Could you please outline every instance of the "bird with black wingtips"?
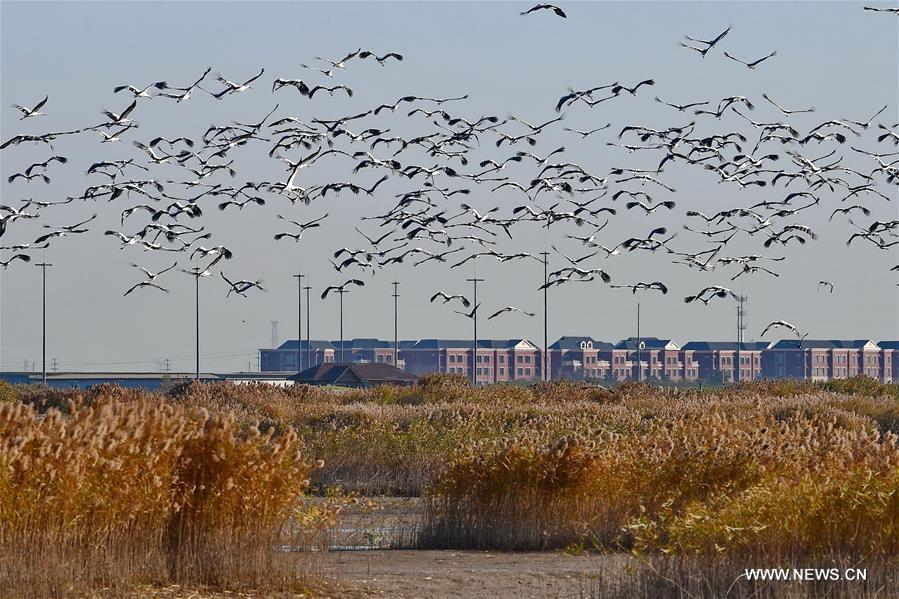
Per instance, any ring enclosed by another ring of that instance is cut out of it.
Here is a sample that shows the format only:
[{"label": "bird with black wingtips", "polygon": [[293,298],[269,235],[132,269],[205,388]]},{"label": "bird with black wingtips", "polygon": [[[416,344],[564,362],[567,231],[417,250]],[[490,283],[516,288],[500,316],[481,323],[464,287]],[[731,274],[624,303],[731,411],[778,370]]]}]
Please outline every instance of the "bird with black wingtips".
[{"label": "bird with black wingtips", "polygon": [[727,51],[723,52],[724,56],[736,62],[740,63],[744,65],[751,70],[755,69],[758,65],[767,60],[778,55],[776,50],[756,60],[748,62],[730,55]]},{"label": "bird with black wingtips", "polygon": [[454,300],[459,300],[465,308],[469,308],[471,306],[470,302],[467,298],[460,294],[448,294],[442,291],[438,291],[431,296],[429,301],[432,303],[438,299],[442,299],[444,304]]},{"label": "bird with black wingtips", "polygon": [[802,334],[796,326],[784,320],[778,320],[770,323],[765,327],[760,336],[764,337],[769,330],[777,328],[783,328],[794,333],[800,341],[804,340],[808,333]]},{"label": "bird with black wingtips", "polygon": [[27,263],[31,261],[31,257],[26,254],[18,253],[20,254],[15,254],[5,261],[0,261],[0,266],[5,270],[16,260],[22,261],[23,263]]},{"label": "bird with black wingtips", "polygon": [[537,11],[545,10],[549,10],[558,16],[562,18],[567,18],[567,16],[563,10],[557,6],[551,4],[541,3],[543,4],[538,4],[531,8],[526,11],[521,12],[520,15],[524,16]]},{"label": "bird with black wingtips", "polygon": [[710,286],[704,288],[694,295],[685,297],[684,299],[684,303],[691,303],[694,301],[698,300],[707,305],[713,298],[725,298],[729,296],[736,299],[736,294],[730,289],[720,286]]},{"label": "bird with black wingtips", "polygon": [[634,284],[624,285],[610,285],[611,288],[630,288],[635,295],[638,290],[655,290],[660,292],[664,295],[668,293],[668,288],[664,283],[656,281],[657,282],[642,282],[642,281]]},{"label": "bird with black wingtips", "polygon": [[352,285],[361,287],[365,285],[363,280],[356,279],[350,279],[339,285],[332,285],[325,288],[321,295],[321,299],[325,299],[331,291],[344,291],[347,286]]},{"label": "bird with black wingtips", "polygon": [[392,58],[401,62],[405,59],[402,54],[395,52],[388,52],[380,56],[373,52],[368,50],[364,50],[358,54],[358,58],[363,60],[371,57],[382,66],[385,66],[387,60]]},{"label": "bird with black wingtips", "polygon": [[712,48],[714,48],[722,39],[728,35],[732,28],[732,24],[726,28],[726,29],[711,40],[704,40],[684,35],[686,40],[705,46],[704,48],[695,47],[681,42],[680,45],[698,52],[704,58]]},{"label": "bird with black wingtips", "polygon": [[130,84],[113,87],[113,93],[118,93],[125,90],[129,91],[133,96],[135,98],[150,98],[154,97],[149,94],[149,90],[152,88],[159,90],[164,90],[168,88],[167,82],[163,81],[162,81],[149,84],[142,89]]},{"label": "bird with black wingtips", "polygon": [[486,320],[490,320],[501,315],[501,314],[513,312],[520,313],[530,317],[534,317],[536,313],[528,312],[518,307],[512,306],[507,306],[502,308],[491,315]]},{"label": "bird with black wingtips", "polygon": [[40,116],[46,116],[46,113],[40,112],[40,110],[48,101],[49,97],[48,94],[45,98],[30,108],[17,104],[13,104],[12,107],[20,111],[23,116],[19,118],[22,120],[28,118]]},{"label": "bird with black wingtips", "polygon": [[251,289],[255,288],[261,291],[266,291],[266,289],[262,287],[262,281],[260,280],[255,281],[245,280],[232,281],[226,277],[224,273],[220,272],[220,276],[230,287],[226,297],[230,296],[232,292],[242,296],[246,297],[246,292]]}]

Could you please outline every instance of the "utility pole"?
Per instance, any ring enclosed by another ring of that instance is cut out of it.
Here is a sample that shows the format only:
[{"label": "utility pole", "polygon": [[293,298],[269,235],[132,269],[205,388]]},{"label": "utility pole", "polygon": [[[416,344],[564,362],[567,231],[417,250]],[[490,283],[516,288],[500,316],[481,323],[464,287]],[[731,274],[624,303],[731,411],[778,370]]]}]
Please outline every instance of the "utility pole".
[{"label": "utility pole", "polygon": [[46,342],[46,271],[48,267],[52,267],[53,265],[49,263],[43,262],[35,265],[42,268],[42,383],[47,386]]},{"label": "utility pole", "polygon": [[[741,295],[736,298],[738,303],[737,310],[737,343],[734,373],[734,382],[738,382],[742,379],[742,375],[740,365],[740,353],[743,341],[743,332],[746,328],[743,320],[746,313],[744,307],[744,303],[748,300],[747,296]],[[750,381],[751,379],[751,364],[750,366]]]},{"label": "utility pole", "polygon": [[298,371],[304,370],[301,357],[302,335],[302,280],[306,275],[302,274],[300,269],[298,267],[298,273],[292,276],[297,279],[298,285],[298,334],[297,341],[298,345],[297,354],[297,361]]},{"label": "utility pole", "polygon": [[398,297],[399,299],[398,289],[399,281],[393,281],[392,284],[394,288],[393,299],[394,297],[394,342],[393,361],[393,365],[395,368],[399,368],[398,363]]},{"label": "utility pole", "polygon": [[344,294],[349,292],[344,289],[336,290],[340,297],[340,309],[340,364],[346,363],[344,361],[344,347],[343,316],[343,298]]},{"label": "utility pole", "polygon": [[302,288],[306,291],[306,303],[307,307],[306,314],[306,336],[306,358],[308,363],[308,367],[312,367],[310,349],[310,310],[311,306],[310,301],[310,295],[311,286],[306,286]]},{"label": "utility pole", "polygon": [[474,307],[473,316],[473,321],[474,325],[473,336],[472,373],[472,381],[473,386],[477,386],[476,369],[477,347],[478,342],[477,327],[477,311],[478,307],[477,294],[477,283],[485,280],[475,276],[475,277],[466,280],[474,284],[473,298]]},{"label": "utility pole", "polygon": [[195,276],[195,281],[196,287],[195,291],[196,297],[196,371],[195,380],[199,381],[200,377],[200,321],[199,282],[200,275],[199,268],[197,268],[197,272]]},{"label": "utility pole", "polygon": [[195,319],[196,341],[196,363],[195,380],[199,381],[200,377],[200,311],[199,288],[199,279],[203,276],[209,276],[202,273],[206,272],[197,266],[190,270],[182,270],[187,274],[192,275],[195,279],[195,296],[196,306]]},{"label": "utility pole", "polygon": [[542,366],[543,372],[543,381],[550,381],[550,369],[548,349],[548,260],[549,252],[544,251],[539,254],[543,257],[544,275],[543,285],[544,297],[544,334],[543,357],[543,362]]},{"label": "utility pole", "polygon": [[642,382],[643,378],[643,372],[641,359],[642,347],[642,341],[640,333],[640,304],[638,301],[637,306],[637,359],[638,377],[638,381]]}]

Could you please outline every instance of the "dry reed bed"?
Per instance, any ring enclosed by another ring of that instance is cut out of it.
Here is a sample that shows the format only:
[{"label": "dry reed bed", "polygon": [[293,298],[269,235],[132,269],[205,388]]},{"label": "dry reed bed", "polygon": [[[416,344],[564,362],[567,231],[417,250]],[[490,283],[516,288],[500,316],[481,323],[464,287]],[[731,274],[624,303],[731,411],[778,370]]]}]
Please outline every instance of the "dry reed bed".
[{"label": "dry reed bed", "polygon": [[333,486],[362,494],[424,495],[429,508],[420,541],[431,547],[556,548],[574,545],[607,549],[659,550],[688,554],[731,552],[771,555],[836,552],[896,554],[898,464],[895,433],[899,431],[899,404],[896,387],[858,378],[824,385],[783,381],[754,383],[718,389],[660,389],[645,385],[625,385],[609,391],[569,383],[471,388],[458,376],[428,376],[414,389],[381,388],[335,393],[317,388],[183,384],[162,395],[101,386],[88,392],[17,390],[23,402],[43,410],[73,401],[91,405],[161,400],[192,417],[206,412],[231,415],[234,434],[259,429],[276,436],[293,429],[306,460],[324,459],[325,466],[309,474],[317,493]]},{"label": "dry reed bed", "polygon": [[[227,588],[299,588],[305,585],[303,563],[275,551],[281,543],[297,544],[295,527],[287,526],[298,514],[313,466],[301,456],[296,433],[288,429],[277,435],[272,427],[263,433],[255,426],[238,426],[233,416],[226,413],[210,414],[181,405],[167,404],[141,393],[105,389],[86,402],[44,393],[54,406],[41,413],[26,403],[0,403],[0,583],[5,595],[50,596],[80,595],[95,589],[118,589],[118,593],[142,584],[163,585],[179,583]],[[127,401],[115,401],[103,395],[122,396]]]},{"label": "dry reed bed", "polygon": [[762,410],[754,416],[708,413],[670,418],[629,434],[607,433],[594,438],[570,437],[549,446],[523,438],[512,441],[479,443],[460,451],[429,488],[425,528],[421,540],[427,546],[517,549],[559,548],[580,543],[607,549],[659,550],[672,553],[703,553],[732,552],[770,556],[899,554],[899,450],[894,433],[880,433],[862,422],[851,428],[840,427],[837,414],[779,419]]}]

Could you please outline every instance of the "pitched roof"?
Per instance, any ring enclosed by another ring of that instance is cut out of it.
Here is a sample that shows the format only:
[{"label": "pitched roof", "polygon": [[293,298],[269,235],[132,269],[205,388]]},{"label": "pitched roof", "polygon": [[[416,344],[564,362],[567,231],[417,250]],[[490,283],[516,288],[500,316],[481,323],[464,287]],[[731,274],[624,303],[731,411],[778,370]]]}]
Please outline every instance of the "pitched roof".
[{"label": "pitched roof", "polygon": [[[421,339],[409,349],[421,350],[434,349],[471,349],[473,343],[473,339]],[[494,340],[490,339],[478,339],[478,349],[510,349],[515,347],[523,342],[531,346],[536,347],[533,343],[525,339],[517,339]]]},{"label": "pitched roof", "polygon": [[370,386],[380,384],[410,384],[419,380],[416,376],[384,363],[350,364],[324,363],[302,371],[291,378],[294,382],[324,385]]},{"label": "pitched roof", "polygon": [[[681,349],[687,351],[732,351],[736,350],[737,342],[691,341],[682,346]],[[740,351],[760,351],[768,348],[772,343],[762,341],[760,342],[744,342],[740,344]]]},{"label": "pitched roof", "polygon": [[[806,339],[801,341],[801,349],[860,349],[864,348],[871,349],[877,349],[877,344],[870,340],[865,339],[853,340],[810,340]],[[770,349],[796,349],[800,348],[800,340],[796,339],[786,339],[776,342]]]},{"label": "pitched roof", "polygon": [[[344,340],[344,348],[348,350],[384,348],[392,348],[394,343],[374,338],[358,338],[354,339]],[[335,340],[330,343],[336,348],[340,348],[340,340]]]},{"label": "pitched roof", "polygon": [[610,343],[596,340],[588,336],[563,336],[549,346],[549,349],[576,350],[581,349],[581,344],[586,343],[591,344],[593,349],[601,349],[606,350],[613,349],[614,346]]},{"label": "pitched roof", "polygon": [[[301,350],[307,350],[307,341],[304,339],[298,344],[297,340],[288,340],[281,344],[277,349],[282,350],[292,350],[296,351],[298,349],[298,345]],[[308,347],[314,350],[329,349],[335,349],[331,342],[324,340],[309,340]]]},{"label": "pitched roof", "polygon": [[[644,345],[644,349],[680,349],[671,339],[661,339],[654,337],[641,337],[640,340]],[[636,337],[630,337],[621,341],[615,345],[615,349],[620,349],[637,350],[638,340]]]}]

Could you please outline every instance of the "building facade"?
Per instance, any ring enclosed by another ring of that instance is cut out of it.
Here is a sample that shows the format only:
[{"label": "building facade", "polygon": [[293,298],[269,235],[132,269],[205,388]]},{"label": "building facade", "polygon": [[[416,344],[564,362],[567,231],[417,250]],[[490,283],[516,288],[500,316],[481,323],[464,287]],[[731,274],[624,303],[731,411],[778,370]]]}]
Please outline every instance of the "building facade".
[{"label": "building facade", "polygon": [[739,344],[739,352],[737,342],[692,341],[684,345],[682,349],[684,365],[684,380],[692,382],[700,380],[714,382],[742,382],[766,378],[762,369],[762,354],[771,344],[767,342],[746,342]]},{"label": "building facade", "polygon": [[[738,347],[735,342],[691,341],[681,346],[673,340],[653,337],[629,338],[613,344],[587,336],[563,336],[549,346],[547,360],[550,379],[573,379],[612,383],[638,379],[690,384],[702,381],[713,384],[780,378],[808,379],[818,381],[865,376],[884,382],[899,381],[899,341],[847,340],[804,340],[788,339],[775,342],[745,342]],[[528,339],[479,340],[476,355],[470,339],[425,339],[400,341],[396,350],[397,361],[394,365],[394,342],[372,339],[345,340],[343,355],[346,362],[384,364],[398,367],[412,374],[445,373],[466,375],[481,384],[539,381],[543,378],[543,351]],[[307,349],[306,342],[287,341],[278,348],[260,350],[261,371],[297,371],[298,355],[304,367],[340,362],[340,341],[312,341]]]},{"label": "building facade", "polygon": [[298,371],[318,364],[335,362],[336,347],[329,341],[314,340],[298,342],[294,340],[290,340],[283,343],[276,349],[260,349],[260,371]]},{"label": "building facade", "polygon": [[541,362],[541,351],[530,341],[523,339],[495,340],[478,340],[477,352],[473,352],[473,340],[422,339],[410,346],[404,348],[402,356],[407,372],[418,375],[433,372],[456,374],[464,374],[471,379],[474,370],[474,379],[479,384],[538,380],[542,377]]}]

